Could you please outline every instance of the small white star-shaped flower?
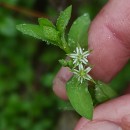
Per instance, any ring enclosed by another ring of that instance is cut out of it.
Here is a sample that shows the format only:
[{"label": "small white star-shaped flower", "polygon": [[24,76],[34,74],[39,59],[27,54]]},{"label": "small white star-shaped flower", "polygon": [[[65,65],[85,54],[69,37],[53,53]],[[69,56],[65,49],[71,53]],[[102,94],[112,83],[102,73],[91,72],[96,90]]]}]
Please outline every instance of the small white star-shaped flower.
[{"label": "small white star-shaped flower", "polygon": [[74,53],[70,54],[67,55],[73,59],[73,63],[76,67],[77,66],[81,64],[85,64],[86,66],[88,62],[87,58],[90,53],[88,52],[90,51],[83,51],[85,50],[79,47],[76,47],[76,51],[75,49]]},{"label": "small white star-shaped flower", "polygon": [[88,80],[89,80],[93,81],[92,77],[88,74],[91,70],[93,68],[89,67],[88,66],[85,70],[82,64],[79,65],[79,70],[75,69],[72,70],[72,71],[77,77],[79,82],[80,80],[81,84],[83,81],[87,79]]}]

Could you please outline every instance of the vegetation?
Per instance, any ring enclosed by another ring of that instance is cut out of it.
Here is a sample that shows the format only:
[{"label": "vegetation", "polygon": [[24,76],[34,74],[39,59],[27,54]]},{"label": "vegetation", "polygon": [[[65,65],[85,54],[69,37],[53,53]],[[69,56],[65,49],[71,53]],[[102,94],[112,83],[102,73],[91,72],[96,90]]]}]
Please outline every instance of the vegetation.
[{"label": "vegetation", "polygon": [[[58,119],[60,116],[60,112],[58,108],[58,104],[61,104],[60,100],[53,94],[52,89],[52,81],[56,73],[60,67],[58,59],[65,57],[64,52],[59,49],[60,48],[47,46],[47,45],[40,41],[24,35],[20,35],[22,34],[16,30],[16,25],[22,23],[37,23],[37,17],[47,17],[55,22],[58,12],[71,4],[72,4],[74,8],[72,15],[72,21],[78,16],[88,11],[92,20],[94,17],[101,8],[106,1],[107,0],[93,0],[89,1],[83,0],[79,1],[73,0],[69,1],[63,0],[56,0],[55,4],[52,0],[14,0],[1,0],[0,5],[0,14],[1,18],[0,23],[0,40],[1,38],[0,47],[0,111],[0,130],[46,130],[55,129]],[[130,73],[129,64],[128,64],[121,73],[121,74],[117,76],[111,84],[115,90],[120,93],[122,91],[122,87],[127,83],[129,79],[127,78]],[[122,76],[124,80],[120,80]]]}]

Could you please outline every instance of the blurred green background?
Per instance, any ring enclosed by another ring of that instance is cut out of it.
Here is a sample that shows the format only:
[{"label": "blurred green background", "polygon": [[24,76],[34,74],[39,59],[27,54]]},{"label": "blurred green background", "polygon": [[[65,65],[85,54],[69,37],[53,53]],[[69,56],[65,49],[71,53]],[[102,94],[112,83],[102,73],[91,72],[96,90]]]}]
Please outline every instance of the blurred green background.
[{"label": "blurred green background", "polygon": [[[24,35],[16,30],[16,25],[23,23],[37,23],[37,17],[46,17],[50,19],[54,22],[59,14],[59,12],[71,4],[73,5],[73,10],[71,22],[80,15],[86,12],[90,14],[92,20],[101,8],[108,0],[5,0],[0,0],[0,130],[59,130],[58,128],[59,120],[61,119],[62,111],[63,110],[59,110],[59,104],[63,103],[53,94],[52,87],[52,82],[55,75],[60,68],[60,64],[58,63],[58,59],[65,57],[64,53],[59,48],[55,47],[47,46],[45,43],[31,37]],[[120,84],[124,85],[126,82],[125,80],[122,84],[119,75],[114,82],[113,80],[113,85],[116,86]],[[128,77],[128,70],[130,73],[130,67],[127,67],[123,73],[125,77]],[[62,125],[60,129],[61,130],[63,129],[64,125]],[[114,88],[121,91],[116,87]]]}]

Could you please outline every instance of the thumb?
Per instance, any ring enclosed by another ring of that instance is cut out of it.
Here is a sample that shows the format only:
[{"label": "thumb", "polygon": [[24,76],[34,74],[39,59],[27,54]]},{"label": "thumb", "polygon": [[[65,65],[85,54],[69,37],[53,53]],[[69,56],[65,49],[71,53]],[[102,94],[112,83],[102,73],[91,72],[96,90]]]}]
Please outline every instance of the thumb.
[{"label": "thumb", "polygon": [[[121,130],[121,126],[123,130],[130,130],[130,102],[129,104],[130,99],[130,95],[124,95],[126,96],[122,96],[116,99],[114,99],[98,106],[96,108],[94,112],[93,122],[92,120],[92,122],[85,119],[86,118],[81,118],[75,129],[76,130],[96,130],[91,128],[102,128],[101,130],[104,128],[104,130],[107,130],[107,128],[111,130],[110,128],[112,128],[112,130]],[[92,129],[89,129],[90,128]]]},{"label": "thumb", "polygon": [[80,129],[77,130],[122,130],[122,128],[118,125],[110,121],[92,121],[91,123],[86,124]]}]

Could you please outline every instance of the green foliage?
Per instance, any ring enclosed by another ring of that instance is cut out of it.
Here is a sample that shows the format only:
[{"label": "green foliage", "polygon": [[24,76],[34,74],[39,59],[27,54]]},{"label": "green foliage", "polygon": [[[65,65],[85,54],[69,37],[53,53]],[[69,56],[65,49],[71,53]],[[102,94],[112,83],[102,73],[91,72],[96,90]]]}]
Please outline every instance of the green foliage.
[{"label": "green foliage", "polygon": [[[51,17],[55,21],[57,10],[47,0],[46,4],[40,4],[43,6],[45,5],[46,9],[35,4],[40,1],[41,2],[45,2],[41,0],[38,1],[34,0],[5,0],[1,0],[1,2],[18,7],[22,7],[21,13],[14,10],[10,10],[5,8],[1,6],[0,11],[0,40],[1,38],[0,47],[0,111],[0,130],[54,130],[60,115],[57,104],[60,104],[60,102],[53,93],[51,88],[53,79],[60,66],[57,61],[59,59],[64,57],[64,53],[55,47],[52,48],[40,43],[35,39],[20,34],[15,28],[16,24],[27,22],[33,22],[37,19],[29,15],[24,15],[23,10],[24,13],[24,8],[34,11],[38,10],[42,13]],[[81,0],[78,9],[76,6],[78,1],[74,0],[72,4],[74,5],[77,10],[74,10],[74,15],[73,16],[77,17],[85,12],[89,12],[91,19],[96,15],[98,10],[100,10],[102,6],[106,0],[93,0],[89,4],[88,1],[83,2],[83,0]],[[110,85],[110,87],[115,89],[118,93],[122,93],[125,87],[123,87],[128,85],[130,74],[130,64],[128,64],[118,76],[114,79]],[[56,29],[51,22],[40,17],[39,22],[40,27],[47,26],[51,27]],[[73,110],[72,106],[68,103],[61,106],[66,110]],[[60,33],[59,36],[66,44],[67,34],[64,38]],[[93,99],[92,93],[95,94],[94,92],[95,88],[90,92],[90,86],[89,90]],[[93,100],[94,104],[97,104],[97,102]]]},{"label": "green foliage", "polygon": [[17,25],[17,29],[24,33],[25,34],[29,35],[38,39],[42,39],[40,40],[45,41],[48,43],[51,43],[55,45],[59,45],[60,47],[60,43],[59,32],[57,31],[52,27],[46,26],[42,26],[42,27],[38,25],[26,24],[20,24],[22,25]]},{"label": "green foliage", "polygon": [[96,89],[95,90],[95,94],[96,100],[100,103],[104,102],[105,101],[109,100],[118,96],[118,95],[111,87],[106,84],[103,83],[99,81],[98,82],[95,87]]},{"label": "green foliage", "polygon": [[[18,0],[7,0],[6,3],[14,5],[17,4]],[[1,0],[1,2],[6,2],[3,0]]]},{"label": "green foliage", "polygon": [[[67,9],[62,12],[57,21],[56,26],[56,27],[54,26],[52,22],[45,18],[39,18],[38,21],[40,25],[24,24],[17,25],[16,28],[23,33],[36,38],[39,39],[43,40],[41,41],[46,41],[48,43],[52,43],[50,44],[56,45],[58,46],[66,52],[69,52],[70,50],[70,49],[67,44],[65,38],[65,32],[64,32],[67,25],[69,21],[71,14],[72,7],[70,5]],[[56,29],[57,27],[57,31]]]},{"label": "green foliage", "polygon": [[71,68],[73,68],[73,61],[71,60],[67,60],[61,59],[60,61],[59,59],[59,63],[63,66],[66,67],[67,66]]},{"label": "green foliage", "polygon": [[72,52],[77,46],[80,46],[84,48],[87,48],[88,38],[87,39],[88,34],[88,30],[90,23],[90,19],[88,14],[85,14],[81,16],[75,21],[74,22],[70,29],[68,36],[68,44],[71,49]]},{"label": "green foliage", "polygon": [[82,116],[87,118],[88,119],[92,119],[93,113],[93,102],[90,94],[87,87],[88,87],[87,82],[83,82],[82,84],[79,82],[75,76],[73,76],[69,81],[67,84],[66,88],[67,90],[67,94],[70,101],[75,110]]},{"label": "green foliage", "polygon": [[71,16],[71,14],[72,6],[70,6],[67,8],[62,12],[61,13],[58,19],[57,18],[57,23],[56,24],[57,30],[58,30],[62,33],[60,34],[64,34],[65,29],[68,23]]},{"label": "green foliage", "polygon": [[[65,29],[69,21],[71,15],[71,11],[72,7],[70,6],[62,12],[57,20],[56,26],[57,30],[55,29],[53,23],[46,19],[38,19],[40,26],[39,25],[35,25],[27,24],[17,25],[17,29],[23,33],[34,37],[51,43],[58,46],[63,49],[66,53],[70,53],[70,51],[72,51],[78,46],[84,47],[87,48],[87,38],[88,30],[90,23],[90,19],[87,13],[78,18],[73,24],[70,30],[68,37],[68,43],[66,42],[65,35]],[[78,79],[74,77],[68,82],[67,87],[67,93],[70,101],[75,110],[82,116],[83,116],[89,119],[92,119],[93,111],[93,104],[90,93],[89,92],[86,86],[87,84],[86,82],[81,84],[80,83],[80,82],[76,80]],[[63,66],[67,66],[71,68],[73,68],[73,64],[72,60],[59,60],[59,61]]]},{"label": "green foliage", "polygon": [[39,25],[42,27],[47,26],[55,28],[55,27],[51,21],[45,18],[38,18]]},{"label": "green foliage", "polygon": [[9,17],[3,17],[5,16],[1,17],[0,24],[0,34],[2,34],[4,36],[12,37],[16,35],[16,33],[15,24],[16,24],[12,17],[8,16]]},{"label": "green foliage", "polygon": [[117,93],[122,94],[123,94],[124,91],[121,91],[127,88],[128,87],[128,83],[130,82],[129,76],[130,78],[130,60],[126,65],[119,73],[110,83],[111,88],[113,88]]},{"label": "green foliage", "polygon": [[[54,129],[56,123],[56,119],[58,114],[57,105],[58,101],[54,95],[51,88],[53,79],[55,74],[59,67],[60,66],[56,64],[58,59],[62,57],[63,52],[57,50],[57,48],[47,48],[45,45],[41,46],[36,39],[34,39],[20,35],[16,29],[16,24],[21,23],[24,21],[30,21],[29,19],[30,15],[27,19],[22,14],[6,9],[2,7],[0,10],[0,18],[1,16],[0,25],[0,40],[1,38],[0,47],[0,110],[1,108],[0,115],[0,130],[47,130]],[[34,4],[33,4],[35,0],[28,1],[10,0],[5,1],[1,1],[7,4],[19,6],[23,6],[23,8],[33,9]],[[54,58],[53,60],[49,57],[47,53],[43,53],[50,51],[56,54],[53,54]],[[47,58],[49,58],[48,61],[44,60],[44,62],[40,61],[43,55]],[[40,48],[46,51],[39,52]],[[41,68],[41,72],[39,74],[39,68]],[[50,66],[46,66],[49,62]],[[45,79],[42,78],[45,77]],[[52,110],[53,107],[53,112]]]},{"label": "green foliage", "polygon": [[[65,30],[68,23],[71,15],[71,11],[72,7],[70,6],[62,12],[57,20],[56,27],[54,26],[52,22],[47,19],[43,18],[38,19],[39,25],[25,24],[17,25],[17,29],[23,33],[34,37],[50,43],[58,46],[62,49],[68,54],[69,54],[74,51],[77,47],[82,48],[88,48],[87,44],[88,42],[88,31],[90,23],[90,18],[88,14],[85,14],[76,19],[72,25],[68,34],[68,38],[65,34]],[[69,82],[68,82],[66,87],[68,96],[71,103],[74,108],[80,115],[85,117],[89,119],[92,119],[93,113],[93,106],[113,98],[117,97],[118,94],[110,87],[107,85],[98,81],[99,82],[95,82],[92,78],[91,81],[91,85],[88,83],[84,81],[83,83],[78,80],[77,77],[73,76]],[[72,70],[77,68],[75,67],[74,66],[72,59],[66,60],[59,60],[59,62],[64,66],[70,67]],[[45,81],[50,81],[55,76],[51,74],[49,75],[43,76],[42,79],[44,85],[49,86],[48,82]],[[80,75],[85,75],[83,74],[87,72],[85,71],[81,71]],[[78,52],[83,50],[77,50],[77,54]],[[90,89],[91,86],[94,89]],[[66,42],[66,38],[68,39]],[[86,51],[86,53],[90,53],[88,52]]]},{"label": "green foliage", "polygon": [[70,6],[67,8],[62,12],[61,13],[57,20],[56,26],[57,30],[56,31],[55,27],[52,22],[45,18],[39,18],[38,21],[40,25],[25,24],[17,25],[17,29],[23,33],[34,37],[43,40],[41,41],[46,41],[47,43],[51,43],[58,46],[62,49],[67,53],[69,53],[73,51],[77,46],[80,46],[86,48],[87,46],[87,40],[88,30],[90,23],[90,19],[88,14],[85,14],[80,17],[75,21],[70,29],[68,36],[68,43],[67,43],[65,38],[67,37],[65,34],[65,30],[71,16],[72,6]]}]

